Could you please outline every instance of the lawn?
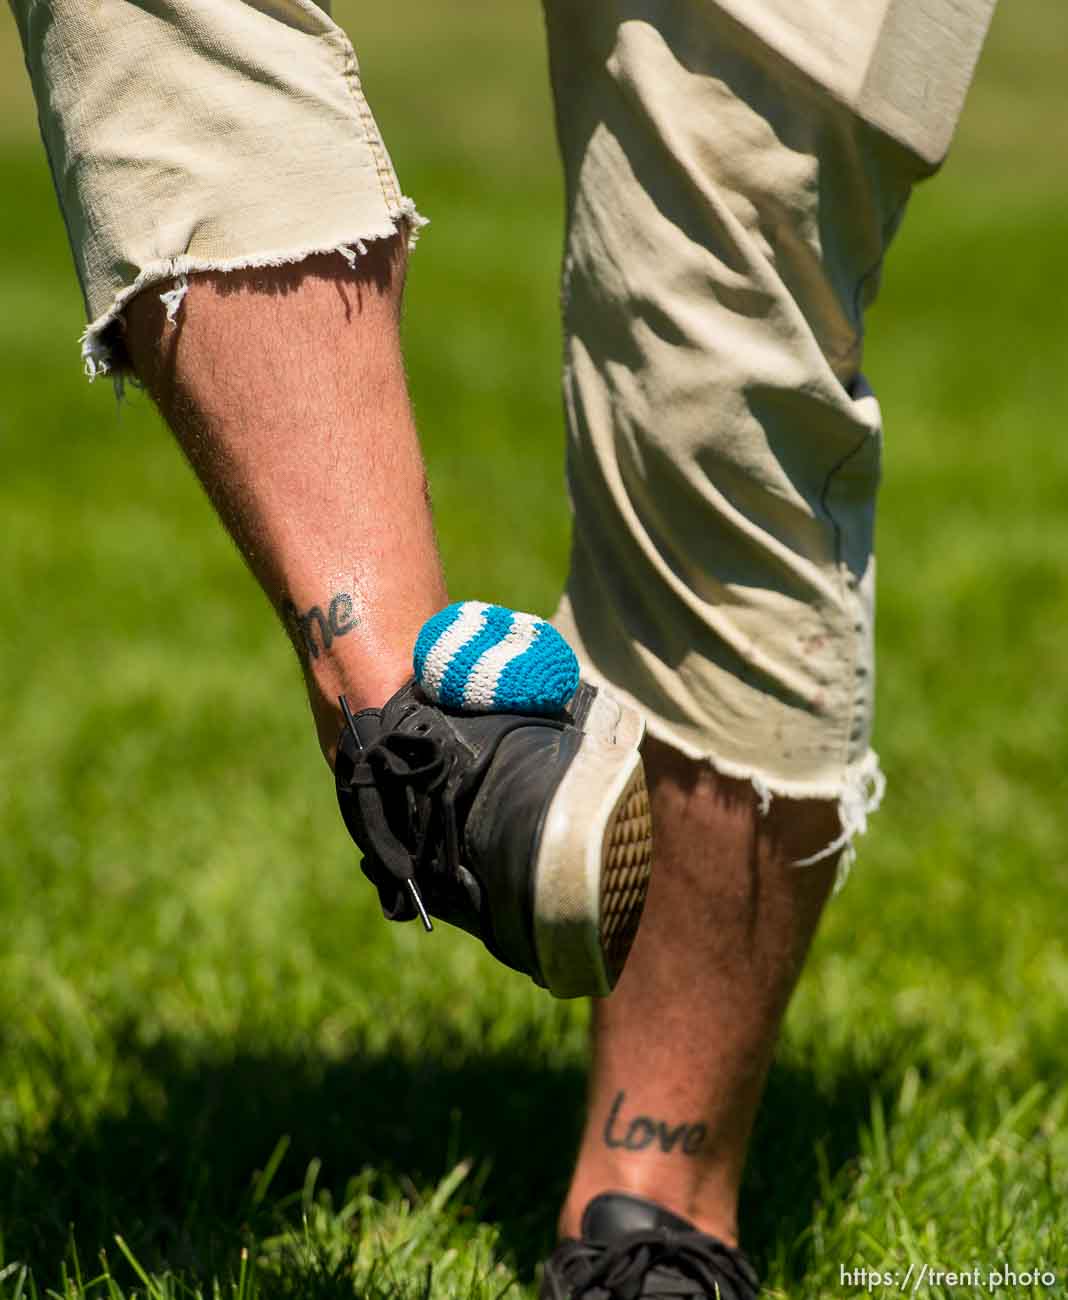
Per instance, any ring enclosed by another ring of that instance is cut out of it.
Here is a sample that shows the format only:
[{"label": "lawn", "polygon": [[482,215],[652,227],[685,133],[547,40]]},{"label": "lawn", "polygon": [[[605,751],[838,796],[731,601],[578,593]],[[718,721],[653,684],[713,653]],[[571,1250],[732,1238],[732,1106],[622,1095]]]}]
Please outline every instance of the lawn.
[{"label": "lawn", "polygon": [[[533,1297],[581,1122],[586,1008],[549,1001],[459,935],[384,924],[341,831],[287,645],[144,396],[116,407],[106,384],[86,385],[76,360],[82,310],[8,19],[0,26],[0,523],[3,533],[0,729],[0,1295],[419,1298]],[[950,164],[915,197],[870,321],[866,369],[884,404],[888,443],[880,522],[880,677],[876,739],[891,786],[847,887],[830,908],[784,1032],[746,1183],[743,1235],[772,1296],[820,1299],[869,1293],[852,1270],[982,1269],[982,1285],[919,1284],[919,1297],[1063,1295],[1068,1274],[1068,958],[1062,937],[1068,910],[1068,655],[1068,439],[1063,290],[1068,281],[1068,172],[1064,165],[1063,88],[1068,12],[1037,0],[1013,0],[999,14]],[[406,187],[432,221],[414,261],[404,330],[452,592],[550,612],[563,577],[568,531],[556,373],[560,201],[537,8],[409,0],[402,23],[349,1],[336,10],[360,47],[367,86]],[[987,1272],[1054,1272],[1056,1286],[997,1284]],[[508,543],[486,554],[487,527]]]}]

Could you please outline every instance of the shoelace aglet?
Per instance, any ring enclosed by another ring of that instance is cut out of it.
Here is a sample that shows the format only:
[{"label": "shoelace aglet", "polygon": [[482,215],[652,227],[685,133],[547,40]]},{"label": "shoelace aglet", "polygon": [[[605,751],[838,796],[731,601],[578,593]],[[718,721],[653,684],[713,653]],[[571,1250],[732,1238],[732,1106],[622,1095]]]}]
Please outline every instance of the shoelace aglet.
[{"label": "shoelace aglet", "polygon": [[413,879],[409,878],[405,880],[405,884],[411,896],[413,902],[418,912],[426,932],[432,932],[433,927],[417,886]]},{"label": "shoelace aglet", "polygon": [[364,748],[359,736],[356,726],[354,717],[345,694],[341,694],[338,698],[345,720],[347,726],[358,751]]}]

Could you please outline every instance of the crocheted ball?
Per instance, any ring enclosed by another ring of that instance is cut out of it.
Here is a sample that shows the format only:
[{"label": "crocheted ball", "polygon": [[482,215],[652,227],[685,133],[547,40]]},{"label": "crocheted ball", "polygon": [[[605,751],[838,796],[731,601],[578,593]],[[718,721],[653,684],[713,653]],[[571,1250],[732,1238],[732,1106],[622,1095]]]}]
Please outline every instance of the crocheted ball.
[{"label": "crocheted ball", "polygon": [[579,666],[574,652],[563,637],[548,622],[536,616],[481,602],[465,601],[451,604],[426,621],[417,638],[414,653],[414,667],[417,683],[428,698],[442,706],[474,712],[510,712],[550,715],[560,711],[579,685]]}]

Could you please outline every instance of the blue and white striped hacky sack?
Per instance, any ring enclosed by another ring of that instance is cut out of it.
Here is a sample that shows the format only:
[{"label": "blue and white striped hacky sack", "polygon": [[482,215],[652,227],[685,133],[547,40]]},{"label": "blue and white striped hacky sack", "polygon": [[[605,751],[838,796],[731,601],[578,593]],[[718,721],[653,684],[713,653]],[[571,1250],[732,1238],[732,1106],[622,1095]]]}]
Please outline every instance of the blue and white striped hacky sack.
[{"label": "blue and white striped hacky sack", "polygon": [[549,715],[560,712],[579,684],[579,666],[573,650],[557,630],[540,617],[477,601],[453,602],[426,621],[416,639],[413,667],[418,685],[430,700],[446,707],[473,712],[510,712]]}]

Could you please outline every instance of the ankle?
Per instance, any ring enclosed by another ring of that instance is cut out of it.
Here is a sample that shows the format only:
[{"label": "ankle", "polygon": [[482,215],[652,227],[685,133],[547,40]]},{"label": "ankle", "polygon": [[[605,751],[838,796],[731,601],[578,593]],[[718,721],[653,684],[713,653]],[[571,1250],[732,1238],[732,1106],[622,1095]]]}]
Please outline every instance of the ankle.
[{"label": "ankle", "polygon": [[339,736],[344,725],[344,717],[340,704],[340,696],[344,695],[353,713],[369,708],[380,708],[412,675],[410,660],[399,662],[378,661],[355,672],[340,671],[338,665],[330,665],[322,672],[307,668],[305,673],[309,699],[321,750],[328,765],[333,769]]},{"label": "ankle", "polygon": [[670,1181],[648,1172],[617,1170],[612,1175],[591,1181],[575,1179],[572,1184],[558,1220],[558,1237],[580,1237],[582,1217],[586,1207],[595,1196],[605,1192],[620,1192],[653,1201],[690,1222],[700,1231],[715,1237],[731,1247],[738,1247],[737,1194],[716,1185],[672,1185]]}]

